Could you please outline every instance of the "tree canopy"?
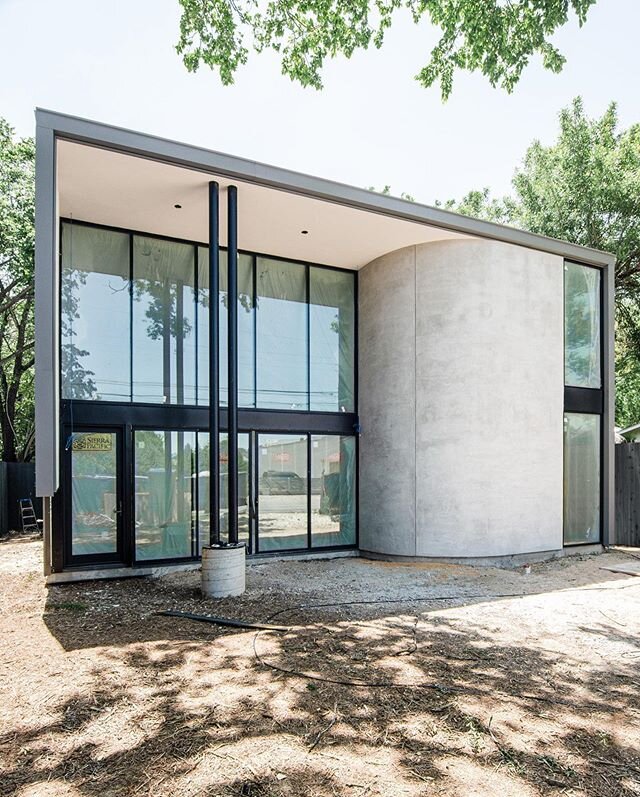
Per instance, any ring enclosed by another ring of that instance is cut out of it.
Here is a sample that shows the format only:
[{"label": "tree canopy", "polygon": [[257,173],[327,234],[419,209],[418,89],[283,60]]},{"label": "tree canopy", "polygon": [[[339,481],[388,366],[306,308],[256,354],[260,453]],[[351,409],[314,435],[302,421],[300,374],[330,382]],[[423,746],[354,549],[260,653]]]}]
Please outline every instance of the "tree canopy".
[{"label": "tree canopy", "polygon": [[33,454],[34,438],[34,331],[33,327],[34,275],[34,183],[35,149],[33,138],[15,139],[13,130],[4,119],[0,118],[0,458],[9,461],[30,459]]},{"label": "tree canopy", "polygon": [[617,325],[616,360],[617,375],[616,420],[623,426],[640,420],[640,123],[623,130],[619,129],[616,105],[612,103],[600,119],[586,116],[581,98],[576,98],[571,106],[560,111],[560,133],[553,144],[545,146],[538,141],[532,142],[513,178],[513,195],[499,199],[492,197],[488,189],[470,192],[460,202],[448,201],[443,206],[466,215],[507,223],[536,233],[611,252],[616,255],[616,303]]},{"label": "tree canopy", "polygon": [[303,86],[322,88],[322,71],[326,60],[341,56],[349,58],[358,50],[381,46],[398,10],[408,12],[416,25],[426,20],[439,31],[440,37],[416,79],[424,88],[439,83],[443,99],[450,97],[455,71],[481,72],[492,85],[512,91],[532,56],[539,55],[546,69],[559,73],[566,59],[551,41],[552,35],[567,22],[571,13],[583,24],[590,8],[597,0],[416,0],[271,0],[265,3],[258,0],[179,0],[181,8],[180,37],[176,48],[189,71],[195,71],[203,64],[218,71],[224,85],[231,84],[239,67],[247,62],[250,48],[259,53],[269,49],[279,54],[283,73]]}]

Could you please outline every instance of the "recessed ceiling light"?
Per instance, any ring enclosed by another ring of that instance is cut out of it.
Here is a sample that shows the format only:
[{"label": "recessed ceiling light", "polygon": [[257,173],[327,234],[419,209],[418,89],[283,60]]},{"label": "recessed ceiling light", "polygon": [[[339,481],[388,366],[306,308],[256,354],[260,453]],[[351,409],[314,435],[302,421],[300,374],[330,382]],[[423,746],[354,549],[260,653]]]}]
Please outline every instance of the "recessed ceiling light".
[{"label": "recessed ceiling light", "polygon": [[177,209],[181,209],[182,207],[182,205],[178,203],[176,203],[175,205],[174,203],[174,208]]},{"label": "recessed ceiling light", "polygon": [[308,230],[302,230],[301,233],[302,235],[306,235],[310,233],[309,232]]}]

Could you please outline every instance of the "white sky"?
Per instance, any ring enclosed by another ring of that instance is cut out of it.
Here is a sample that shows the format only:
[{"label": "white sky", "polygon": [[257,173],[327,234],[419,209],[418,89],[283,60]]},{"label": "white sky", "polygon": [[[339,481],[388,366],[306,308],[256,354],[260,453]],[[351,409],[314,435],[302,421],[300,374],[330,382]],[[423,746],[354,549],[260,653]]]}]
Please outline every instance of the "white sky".
[{"label": "white sky", "polygon": [[488,186],[499,194],[508,190],[512,173],[533,138],[551,142],[556,134],[558,110],[582,93],[588,113],[601,115],[610,100],[617,100],[623,126],[640,120],[640,86],[638,64],[638,32],[640,28],[640,0],[598,0],[582,30],[574,22],[560,31],[555,41],[569,60],[560,76],[545,72],[537,61],[530,66],[513,95],[492,89],[481,76],[457,75],[451,100],[443,106],[437,88],[425,90],[413,80],[437,37],[427,24],[417,28],[401,13],[383,48],[359,54],[350,61],[332,62],[326,70],[324,92],[300,88],[281,75],[275,55],[252,56],[232,87],[224,87],[209,69],[188,75],[174,49],[178,36],[178,0],[0,0],[0,112],[23,135],[33,134],[33,110],[36,105],[220,150],[359,186],[391,186],[394,194],[406,191],[422,202],[458,197],[470,189]]}]

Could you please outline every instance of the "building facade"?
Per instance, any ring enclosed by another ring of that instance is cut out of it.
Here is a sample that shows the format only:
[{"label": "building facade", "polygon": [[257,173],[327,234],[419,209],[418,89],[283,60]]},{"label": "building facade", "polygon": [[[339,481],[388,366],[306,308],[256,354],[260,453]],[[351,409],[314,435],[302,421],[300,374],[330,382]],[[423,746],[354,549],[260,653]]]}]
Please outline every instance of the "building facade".
[{"label": "building facade", "polygon": [[[613,258],[607,254],[205,150],[46,111],[37,111],[36,310],[36,490],[45,500],[45,570],[51,579],[147,572],[156,567],[194,564],[215,533],[235,532],[250,554],[357,552],[372,556],[469,560],[558,554],[570,546],[597,546],[612,540],[612,338]],[[210,290],[215,252],[219,290]],[[237,364],[237,378],[226,368],[230,353]]]}]

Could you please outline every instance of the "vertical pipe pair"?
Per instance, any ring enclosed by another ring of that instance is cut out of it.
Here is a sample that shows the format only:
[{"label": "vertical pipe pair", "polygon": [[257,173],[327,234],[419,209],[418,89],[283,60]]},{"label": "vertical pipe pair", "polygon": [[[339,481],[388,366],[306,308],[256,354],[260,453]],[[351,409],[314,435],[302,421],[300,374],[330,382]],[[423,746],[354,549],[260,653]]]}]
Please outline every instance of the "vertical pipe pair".
[{"label": "vertical pipe pair", "polygon": [[[221,544],[220,530],[219,427],[220,396],[218,339],[219,340],[219,184],[213,180],[209,184],[209,370],[210,488],[210,545]],[[228,292],[228,492],[228,544],[238,544],[238,396],[237,391],[238,353],[237,315],[238,295],[237,266],[238,261],[237,244],[237,187],[229,186],[227,191],[228,197]]]}]

